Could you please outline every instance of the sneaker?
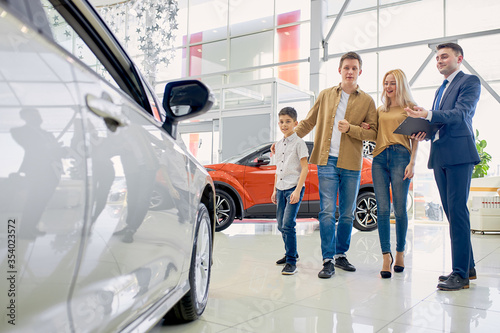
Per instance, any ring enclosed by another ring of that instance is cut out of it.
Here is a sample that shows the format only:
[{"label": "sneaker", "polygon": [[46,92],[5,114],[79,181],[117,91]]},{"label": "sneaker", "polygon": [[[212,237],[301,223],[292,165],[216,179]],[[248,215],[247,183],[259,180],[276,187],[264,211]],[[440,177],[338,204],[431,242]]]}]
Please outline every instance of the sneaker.
[{"label": "sneaker", "polygon": [[335,267],[337,267],[346,271],[350,271],[352,272],[356,271],[356,268],[351,264],[349,262],[346,257],[339,257],[335,259]]},{"label": "sneaker", "polygon": [[[285,265],[286,263],[286,256],[284,256],[284,257],[276,261],[276,265]],[[296,261],[299,261],[299,256],[297,253]]]},{"label": "sneaker", "polygon": [[318,273],[318,277],[321,278],[330,278],[335,273],[335,269],[334,265],[332,261],[329,260],[323,263],[324,268]]},{"label": "sneaker", "polygon": [[292,275],[296,273],[297,271],[296,265],[293,265],[287,262],[282,271],[282,275]]}]

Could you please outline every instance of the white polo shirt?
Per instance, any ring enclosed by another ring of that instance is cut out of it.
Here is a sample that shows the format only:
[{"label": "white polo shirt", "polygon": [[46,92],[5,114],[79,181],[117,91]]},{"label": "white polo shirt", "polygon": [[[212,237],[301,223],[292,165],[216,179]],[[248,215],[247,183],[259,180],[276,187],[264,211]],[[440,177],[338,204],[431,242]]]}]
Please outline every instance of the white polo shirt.
[{"label": "white polo shirt", "polygon": [[292,135],[277,142],[275,147],[276,153],[276,188],[279,190],[286,190],[298,185],[297,184],[300,177],[301,169],[300,160],[304,157],[308,157],[309,155],[307,146],[303,139],[299,138],[295,132]]}]

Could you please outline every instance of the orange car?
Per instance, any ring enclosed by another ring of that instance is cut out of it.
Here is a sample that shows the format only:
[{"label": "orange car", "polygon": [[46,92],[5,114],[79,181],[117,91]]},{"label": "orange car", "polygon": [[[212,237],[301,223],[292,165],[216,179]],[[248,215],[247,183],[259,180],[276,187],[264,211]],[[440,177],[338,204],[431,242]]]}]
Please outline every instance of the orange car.
[{"label": "orange car", "polygon": [[[205,166],[213,179],[216,191],[216,205],[218,220],[216,226],[216,231],[224,230],[231,225],[235,218],[241,219],[246,218],[276,218],[276,206],[270,201],[273,190],[276,165],[271,165],[271,155],[270,148],[273,143],[266,143],[250,149],[221,163]],[[370,231],[377,228],[377,209],[371,173],[371,159],[364,156],[360,187],[357,199],[354,223],[355,228],[362,231]],[[320,210],[317,170],[317,166],[309,163],[309,172],[306,180],[304,197],[297,217],[310,217],[317,218]],[[313,147],[313,142],[306,142],[310,154]]]}]

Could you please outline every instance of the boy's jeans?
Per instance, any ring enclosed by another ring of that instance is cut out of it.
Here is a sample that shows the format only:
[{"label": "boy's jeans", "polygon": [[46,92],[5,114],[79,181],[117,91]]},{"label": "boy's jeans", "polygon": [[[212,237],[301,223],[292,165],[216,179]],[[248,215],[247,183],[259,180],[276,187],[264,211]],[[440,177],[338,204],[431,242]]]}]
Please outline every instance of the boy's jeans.
[{"label": "boy's jeans", "polygon": [[391,186],[392,192],[392,198],[396,220],[396,252],[404,252],[408,225],[408,218],[406,208],[410,179],[403,180],[406,167],[410,163],[411,156],[409,152],[404,146],[398,144],[389,146],[378,155],[373,158],[372,169],[372,175],[377,203],[378,229],[382,253],[391,252],[390,235],[390,212],[391,200],[389,186]]},{"label": "boy's jeans", "polygon": [[[349,170],[337,167],[338,158],[333,156],[329,156],[327,165],[318,165],[318,174],[320,201],[320,211],[319,215],[320,229],[321,247],[323,259],[333,259],[334,255],[339,256],[345,256],[345,252],[349,249],[357,196],[359,188],[361,171],[357,171]],[[337,201],[337,194],[338,192],[339,210],[339,219],[337,233],[335,216]]]},{"label": "boy's jeans", "polygon": [[296,265],[297,249],[296,230],[295,232],[296,218],[304,193],[305,186],[302,188],[299,201],[294,204],[289,204],[290,196],[296,187],[285,190],[276,190],[277,212],[276,217],[277,219],[278,229],[282,234],[285,247],[286,262],[293,265]]}]

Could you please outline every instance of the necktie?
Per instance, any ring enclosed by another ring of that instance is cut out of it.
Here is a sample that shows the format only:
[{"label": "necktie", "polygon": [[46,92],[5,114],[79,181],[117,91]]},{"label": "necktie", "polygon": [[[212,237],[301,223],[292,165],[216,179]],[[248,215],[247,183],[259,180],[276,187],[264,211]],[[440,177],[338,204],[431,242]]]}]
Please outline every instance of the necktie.
[{"label": "necktie", "polygon": [[436,110],[438,110],[440,105],[440,103],[442,96],[447,84],[449,81],[445,79],[440,87],[439,92],[438,90],[438,95],[437,95],[435,104],[433,109]]}]

